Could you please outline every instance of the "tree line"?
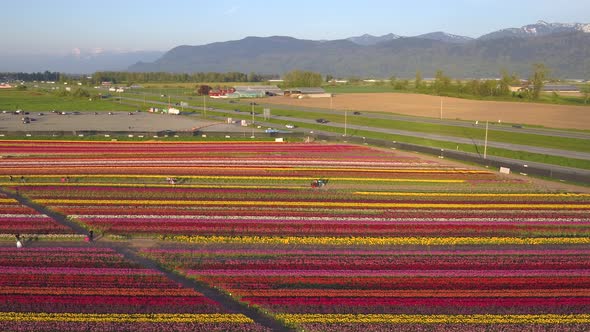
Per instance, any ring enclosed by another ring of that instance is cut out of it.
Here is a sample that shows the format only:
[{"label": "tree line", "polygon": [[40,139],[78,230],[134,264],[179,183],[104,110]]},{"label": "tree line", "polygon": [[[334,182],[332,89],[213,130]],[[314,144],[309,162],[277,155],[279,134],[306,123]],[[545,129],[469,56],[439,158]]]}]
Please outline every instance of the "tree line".
[{"label": "tree line", "polygon": [[[408,90],[413,88],[415,91],[423,93],[449,96],[456,95],[469,95],[479,97],[494,97],[511,96],[535,100],[539,99],[545,83],[548,78],[549,70],[545,65],[537,63],[532,66],[532,71],[531,75],[527,80],[521,81],[517,74],[512,74],[505,70],[501,71],[499,79],[479,80],[480,79],[462,80],[456,80],[453,82],[452,78],[444,74],[443,70],[438,70],[435,75],[434,80],[428,83],[424,82],[421,72],[417,70],[413,87],[412,87],[409,80],[398,80],[394,75],[390,79],[390,83],[395,90]],[[519,91],[511,91],[511,86],[516,86],[520,88]]]},{"label": "tree line", "polygon": [[11,81],[59,81],[61,76],[63,75],[58,72],[54,72],[47,71],[43,72],[35,72],[31,73],[21,72],[0,72],[0,80]]}]

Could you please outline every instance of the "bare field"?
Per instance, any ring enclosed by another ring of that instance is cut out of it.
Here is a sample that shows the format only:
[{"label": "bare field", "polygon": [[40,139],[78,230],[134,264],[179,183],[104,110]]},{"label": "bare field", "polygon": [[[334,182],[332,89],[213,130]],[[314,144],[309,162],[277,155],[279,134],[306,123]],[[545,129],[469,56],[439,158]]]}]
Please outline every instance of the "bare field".
[{"label": "bare field", "polygon": [[[527,103],[509,102],[482,101],[443,97],[443,118],[479,121],[487,121],[497,122],[527,124],[555,128],[590,130],[590,107]],[[340,94],[333,96],[333,109],[344,109],[358,111],[370,111],[387,112],[417,116],[439,118],[441,98],[437,96],[414,94],[390,93],[356,93],[352,94]],[[261,103],[284,105],[292,105],[316,108],[330,108],[330,98],[318,98],[296,99],[285,97],[273,97],[257,100]]]}]

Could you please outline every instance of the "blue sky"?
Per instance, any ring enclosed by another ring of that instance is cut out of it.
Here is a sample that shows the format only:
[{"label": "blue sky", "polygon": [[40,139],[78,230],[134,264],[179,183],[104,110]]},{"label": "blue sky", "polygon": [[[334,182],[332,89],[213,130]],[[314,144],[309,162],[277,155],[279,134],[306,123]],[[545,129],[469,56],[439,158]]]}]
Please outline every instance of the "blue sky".
[{"label": "blue sky", "polygon": [[179,45],[199,45],[214,42],[240,39],[249,36],[285,35],[305,39],[340,39],[367,33],[375,35],[390,33],[409,36],[438,31],[474,37],[503,28],[517,27],[539,21],[570,23],[575,22],[590,23],[590,0],[517,0],[404,0],[329,0],[269,1],[255,0],[243,1],[137,0],[104,0],[91,2],[83,0],[2,0],[2,20],[3,32],[0,36],[0,54],[25,54],[68,53],[75,49],[86,51],[97,50],[166,50]]}]

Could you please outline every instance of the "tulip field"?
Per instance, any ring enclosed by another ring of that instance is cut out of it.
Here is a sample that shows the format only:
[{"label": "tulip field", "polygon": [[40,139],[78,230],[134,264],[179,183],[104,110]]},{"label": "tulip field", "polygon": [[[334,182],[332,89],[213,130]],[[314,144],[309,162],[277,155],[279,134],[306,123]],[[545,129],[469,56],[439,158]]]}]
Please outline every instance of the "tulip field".
[{"label": "tulip field", "polygon": [[[590,330],[590,194],[582,192],[554,192],[524,179],[498,175],[495,171],[450,165],[444,159],[434,161],[390,150],[343,144],[252,142],[211,143],[167,142],[0,141],[0,186],[46,208],[101,237],[96,243],[46,242],[19,249],[0,245],[0,330],[29,331],[119,331],[179,331],[192,330],[263,331],[266,327],[193,289],[176,284],[160,272],[123,257],[115,248],[129,246],[145,259],[194,282],[217,290],[245,308],[252,308],[282,325],[286,330],[323,331],[584,331]],[[74,235],[70,228],[4,195],[0,199],[0,232],[5,238],[13,234]],[[324,187],[310,185],[319,179],[328,182]],[[149,247],[140,243],[149,238]]]},{"label": "tulip field", "polygon": [[0,192],[0,237],[12,237],[12,234],[42,234],[61,235],[72,234],[72,231],[68,228],[59,224],[47,216],[42,214],[31,208],[21,204],[16,200],[8,197]]},{"label": "tulip field", "polygon": [[0,326],[3,331],[193,331],[198,330],[235,331],[264,331],[262,327],[257,325],[250,319],[240,314],[228,313],[217,303],[191,289],[185,288],[169,280],[158,271],[143,268],[127,260],[110,248],[38,247],[34,248],[0,248]]}]

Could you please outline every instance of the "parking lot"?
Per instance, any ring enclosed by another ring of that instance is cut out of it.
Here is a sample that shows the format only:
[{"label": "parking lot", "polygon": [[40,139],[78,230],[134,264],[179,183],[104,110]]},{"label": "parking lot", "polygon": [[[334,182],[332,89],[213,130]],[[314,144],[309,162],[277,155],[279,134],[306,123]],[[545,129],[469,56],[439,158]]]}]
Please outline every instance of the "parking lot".
[{"label": "parking lot", "polygon": [[[179,115],[157,114],[145,112],[120,112],[65,112],[65,114],[49,112],[32,112],[17,114],[12,112],[0,113],[0,130],[5,132],[14,131],[122,131],[138,132],[147,131],[151,132],[168,130],[177,131],[191,131],[197,129],[204,131],[235,132],[242,132],[244,129],[238,125],[222,123],[209,120],[204,120],[195,115]],[[26,117],[30,119],[29,124],[22,120]]]}]

